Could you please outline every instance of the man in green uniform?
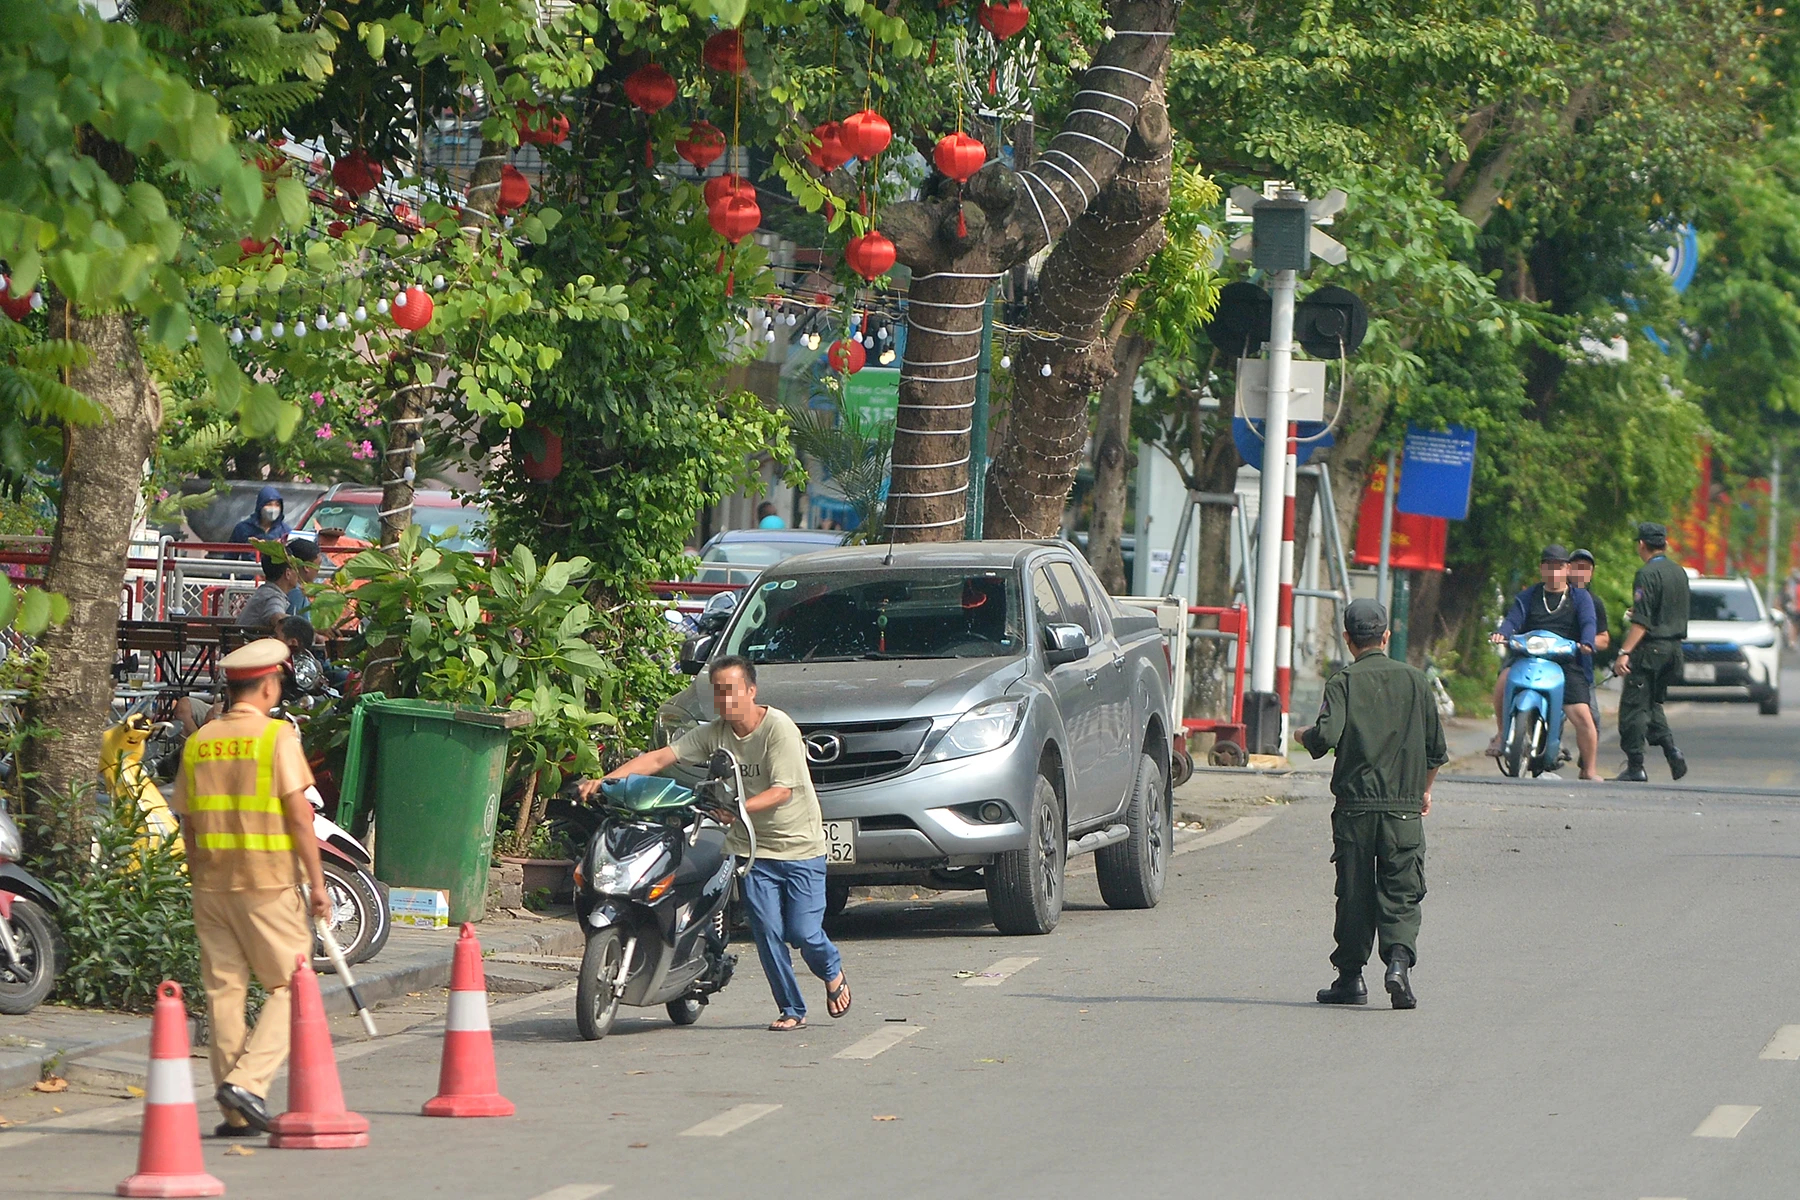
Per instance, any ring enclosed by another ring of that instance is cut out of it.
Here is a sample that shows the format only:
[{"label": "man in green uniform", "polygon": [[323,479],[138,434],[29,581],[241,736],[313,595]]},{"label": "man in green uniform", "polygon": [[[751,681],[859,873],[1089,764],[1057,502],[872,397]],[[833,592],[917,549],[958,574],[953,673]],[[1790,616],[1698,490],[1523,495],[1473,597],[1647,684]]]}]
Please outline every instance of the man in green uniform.
[{"label": "man in green uniform", "polygon": [[1673,779],[1680,780],[1689,770],[1684,755],[1677,749],[1663,709],[1667,688],[1680,680],[1683,662],[1681,643],[1687,634],[1690,594],[1686,571],[1665,556],[1666,530],[1662,525],[1646,522],[1638,526],[1637,550],[1644,563],[1635,576],[1628,628],[1615,661],[1614,672],[1624,679],[1619,714],[1620,749],[1627,755],[1627,765],[1615,779],[1626,782],[1647,782],[1644,760],[1646,743],[1661,746]]},{"label": "man in green uniform", "polygon": [[1352,602],[1344,612],[1344,633],[1354,661],[1328,680],[1317,723],[1299,732],[1298,739],[1315,759],[1335,749],[1337,758],[1330,787],[1337,802],[1332,815],[1337,888],[1334,964],[1339,978],[1316,996],[1320,1004],[1367,1004],[1367,992],[1362,973],[1378,933],[1382,959],[1388,964],[1385,983],[1395,1009],[1416,1008],[1408,971],[1417,962],[1416,942],[1421,920],[1419,904],[1425,894],[1423,816],[1430,811],[1432,781],[1448,757],[1441,721],[1425,673],[1388,657],[1388,614],[1379,604],[1365,599]]}]

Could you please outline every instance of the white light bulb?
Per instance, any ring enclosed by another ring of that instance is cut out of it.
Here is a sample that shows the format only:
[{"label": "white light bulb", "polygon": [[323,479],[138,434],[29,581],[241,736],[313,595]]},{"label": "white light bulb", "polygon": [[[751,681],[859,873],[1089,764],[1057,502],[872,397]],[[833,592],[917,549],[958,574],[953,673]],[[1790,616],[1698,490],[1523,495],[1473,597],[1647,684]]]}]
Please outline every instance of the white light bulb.
[{"label": "white light bulb", "polygon": [[32,311],[39,311],[43,310],[45,303],[43,295],[39,292],[34,291],[29,298],[29,303]]},{"label": "white light bulb", "polygon": [[326,330],[330,324],[330,319],[323,309],[318,313],[314,323],[316,328],[321,331]]},{"label": "white light bulb", "polygon": [[438,274],[433,276],[432,285],[433,290],[442,290],[445,286],[445,279],[443,275]]},{"label": "white light bulb", "polygon": [[190,327],[187,336],[187,341],[191,344],[198,342],[198,334],[197,329]]},{"label": "white light bulb", "polygon": [[891,349],[883,351],[879,361],[884,365],[893,362],[896,356],[895,352]]},{"label": "white light bulb", "polygon": [[339,310],[332,324],[340,331],[348,329],[350,324],[349,315],[343,310]]},{"label": "white light bulb", "polygon": [[402,290],[396,294],[393,304],[394,307],[399,308],[405,307],[408,303],[408,295],[406,291]]},{"label": "white light bulb", "polygon": [[1002,355],[1000,361],[1000,365],[1003,370],[1011,368],[1012,362],[1010,355]]},{"label": "white light bulb", "polygon": [[367,310],[365,306],[359,304],[354,311],[353,317],[355,321],[360,323],[367,320]]},{"label": "white light bulb", "polygon": [[796,314],[792,313],[788,313],[785,318],[786,324],[790,327],[796,326],[798,318]]},{"label": "white light bulb", "polygon": [[260,343],[264,337],[262,326],[258,325],[251,329],[249,335],[251,342]]},{"label": "white light bulb", "polygon": [[888,327],[884,327],[879,330],[877,335],[880,341],[887,341],[892,335],[892,330]]},{"label": "white light bulb", "polygon": [[415,467],[409,466],[403,470],[403,481],[409,484],[415,481],[416,475]]},{"label": "white light bulb", "polygon": [[272,333],[274,337],[279,338],[285,336],[286,331],[286,327],[284,323],[278,319],[273,326]]},{"label": "white light bulb", "polygon": [[773,343],[776,339],[776,335],[773,329],[771,329],[766,332],[765,337],[766,341]]},{"label": "white light bulb", "polygon": [[389,301],[385,297],[378,300],[377,305],[377,312],[382,315],[386,315],[390,309]]},{"label": "white light bulb", "polygon": [[235,346],[243,344],[244,338],[244,334],[242,329],[234,326],[230,331],[228,337],[231,344]]},{"label": "white light bulb", "polygon": [[1048,363],[1044,363],[1040,369],[1040,375],[1044,377],[1048,377],[1052,375],[1052,366]]},{"label": "white light bulb", "polygon": [[296,322],[293,332],[296,340],[303,340],[307,332],[307,327],[305,322],[302,320]]}]

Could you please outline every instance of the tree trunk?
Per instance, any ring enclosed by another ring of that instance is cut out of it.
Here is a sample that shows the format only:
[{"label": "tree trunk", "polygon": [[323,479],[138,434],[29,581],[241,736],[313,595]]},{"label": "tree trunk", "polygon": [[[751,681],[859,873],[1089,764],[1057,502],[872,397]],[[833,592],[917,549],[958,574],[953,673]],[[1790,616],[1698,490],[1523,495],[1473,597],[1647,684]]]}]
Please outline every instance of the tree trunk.
[{"label": "tree trunk", "polygon": [[1132,582],[1125,576],[1122,538],[1132,467],[1137,459],[1130,453],[1132,412],[1136,376],[1150,350],[1150,341],[1134,333],[1118,338],[1114,348],[1114,374],[1102,387],[1096,435],[1094,509],[1089,527],[1088,558],[1103,585],[1114,595],[1127,594]]},{"label": "tree trunk", "polygon": [[[898,260],[912,270],[906,356],[902,371],[887,525],[895,541],[947,541],[960,539],[967,508],[970,415],[973,409],[980,307],[991,283],[1069,231],[1117,172],[1148,96],[1165,72],[1177,8],[1174,0],[1112,0],[1108,22],[1116,35],[1098,45],[1081,82],[1081,103],[1039,153],[1037,163],[1016,173],[995,157],[962,188],[936,175],[916,200],[891,205],[882,212],[878,226],[896,244]],[[988,508],[987,522],[1006,521],[1005,509]],[[1042,366],[1039,359],[1019,364],[1021,375]]]},{"label": "tree trunk", "polygon": [[[1160,83],[1145,95],[1117,173],[1055,246],[1039,278],[1031,306],[1031,327],[1058,335],[1059,340],[1028,339],[1020,350],[1006,437],[996,452],[987,487],[985,524],[988,536],[1003,538],[1055,537],[1088,439],[1088,397],[1114,375],[1113,355],[1105,324],[1121,283],[1161,247],[1165,238],[1162,222],[1169,200],[1172,143]],[[1044,158],[1044,171],[1054,170],[1055,158]]]},{"label": "tree trunk", "polygon": [[52,336],[79,342],[91,351],[90,365],[70,373],[69,384],[104,407],[109,415],[100,425],[67,427],[57,520],[43,587],[69,601],[69,620],[46,631],[37,644],[50,658],[44,681],[28,703],[27,722],[54,733],[25,744],[21,766],[34,799],[93,782],[99,768],[102,735],[109,722],[122,583],[144,464],[151,453],[162,418],[160,398],[140,356],[129,316],[117,313],[88,317],[72,313],[65,303],[52,311]]}]

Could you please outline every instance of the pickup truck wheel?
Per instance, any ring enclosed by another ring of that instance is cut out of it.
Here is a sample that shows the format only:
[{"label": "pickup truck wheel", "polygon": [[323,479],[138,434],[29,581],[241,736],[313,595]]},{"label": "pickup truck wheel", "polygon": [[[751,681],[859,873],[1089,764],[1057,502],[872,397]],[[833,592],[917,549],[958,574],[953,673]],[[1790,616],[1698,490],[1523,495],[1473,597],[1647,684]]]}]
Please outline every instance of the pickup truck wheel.
[{"label": "pickup truck wheel", "polygon": [[1117,909],[1147,909],[1157,905],[1165,880],[1171,848],[1172,819],[1159,765],[1151,755],[1141,754],[1133,793],[1124,817],[1130,833],[1126,840],[1103,848],[1096,853],[1097,878],[1102,897],[1109,907]]},{"label": "pickup truck wheel", "polygon": [[998,931],[1008,935],[1040,935],[1050,933],[1058,923],[1063,905],[1066,838],[1061,799],[1050,779],[1039,773],[1034,785],[1028,846],[1023,849],[1000,854],[987,870],[987,893],[991,916]]},{"label": "pickup truck wheel", "polygon": [[847,905],[850,895],[850,884],[826,884],[824,915],[826,919],[834,918],[843,912]]}]

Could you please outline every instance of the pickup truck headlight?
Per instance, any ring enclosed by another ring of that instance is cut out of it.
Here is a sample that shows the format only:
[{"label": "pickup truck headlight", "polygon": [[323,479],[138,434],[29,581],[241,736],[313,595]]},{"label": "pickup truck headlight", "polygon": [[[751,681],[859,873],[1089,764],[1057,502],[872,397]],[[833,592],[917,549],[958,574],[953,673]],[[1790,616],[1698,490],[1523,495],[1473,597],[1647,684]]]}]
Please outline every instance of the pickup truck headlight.
[{"label": "pickup truck headlight", "polygon": [[965,712],[945,731],[927,758],[928,762],[944,761],[989,751],[1007,745],[1021,725],[1025,704],[1023,697],[990,701]]}]

